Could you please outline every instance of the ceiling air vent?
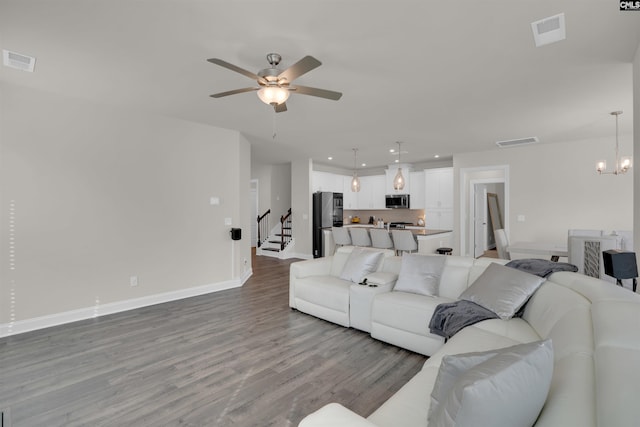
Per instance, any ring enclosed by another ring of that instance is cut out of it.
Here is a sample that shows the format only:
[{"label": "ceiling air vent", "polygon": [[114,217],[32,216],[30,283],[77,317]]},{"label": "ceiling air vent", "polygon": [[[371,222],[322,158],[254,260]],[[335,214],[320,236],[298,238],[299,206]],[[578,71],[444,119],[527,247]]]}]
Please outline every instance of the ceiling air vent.
[{"label": "ceiling air vent", "polygon": [[536,137],[527,137],[529,138],[525,138],[510,140],[500,141],[496,142],[496,145],[501,148],[507,148],[519,146],[526,145],[539,142],[538,138]]},{"label": "ceiling air vent", "polygon": [[22,54],[6,50],[3,50],[3,64],[8,67],[18,69],[23,71],[32,72],[34,71],[34,69],[36,58]]},{"label": "ceiling air vent", "polygon": [[535,43],[537,47],[560,41],[566,38],[565,20],[564,13],[562,13],[557,15],[550,17],[531,23]]}]

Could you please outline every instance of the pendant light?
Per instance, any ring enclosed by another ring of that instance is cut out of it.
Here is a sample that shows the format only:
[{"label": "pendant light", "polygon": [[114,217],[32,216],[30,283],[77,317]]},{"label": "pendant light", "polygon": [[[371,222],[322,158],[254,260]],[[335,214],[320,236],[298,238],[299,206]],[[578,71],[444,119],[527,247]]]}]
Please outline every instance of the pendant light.
[{"label": "pendant light", "polygon": [[393,181],[393,188],[396,190],[400,190],[404,189],[405,184],[405,180],[402,174],[402,167],[400,166],[401,146],[401,142],[397,140],[398,148],[398,160],[399,166],[396,174]]},{"label": "pendant light", "polygon": [[596,166],[596,169],[599,174],[611,174],[616,175],[625,174],[632,166],[632,157],[619,157],[619,141],[618,116],[622,114],[622,111],[614,111],[609,114],[616,116],[616,132],[615,155],[615,170],[611,172],[606,172],[606,161],[599,161]]},{"label": "pendant light", "polygon": [[357,174],[357,153],[358,149],[357,148],[353,148],[354,154],[354,166],[353,177],[351,183],[351,191],[354,192],[359,192],[360,190],[360,182],[359,178]]}]

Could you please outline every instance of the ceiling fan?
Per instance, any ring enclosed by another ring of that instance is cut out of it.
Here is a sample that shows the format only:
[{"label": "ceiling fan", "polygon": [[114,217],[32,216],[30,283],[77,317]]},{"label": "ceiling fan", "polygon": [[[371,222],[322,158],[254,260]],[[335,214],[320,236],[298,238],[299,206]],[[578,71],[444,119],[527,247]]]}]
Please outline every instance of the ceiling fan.
[{"label": "ceiling fan", "polygon": [[214,98],[218,98],[251,91],[256,91],[259,98],[265,103],[273,106],[276,113],[287,111],[286,101],[291,92],[319,97],[331,100],[339,100],[343,93],[300,85],[290,85],[295,79],[321,65],[320,61],[311,56],[306,56],[285,70],[281,70],[277,68],[281,60],[281,54],[271,53],[266,56],[271,67],[260,70],[256,74],[220,59],[216,58],[207,59],[207,61],[226,68],[256,80],[258,87],[249,87],[209,95]]}]

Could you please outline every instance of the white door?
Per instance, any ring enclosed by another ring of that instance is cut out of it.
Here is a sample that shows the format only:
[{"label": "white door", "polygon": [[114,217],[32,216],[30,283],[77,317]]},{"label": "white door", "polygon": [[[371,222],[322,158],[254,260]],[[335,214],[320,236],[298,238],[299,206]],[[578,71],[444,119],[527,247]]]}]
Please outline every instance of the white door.
[{"label": "white door", "polygon": [[474,257],[477,258],[483,255],[487,247],[487,233],[488,229],[487,210],[487,189],[485,184],[475,184],[474,223]]}]

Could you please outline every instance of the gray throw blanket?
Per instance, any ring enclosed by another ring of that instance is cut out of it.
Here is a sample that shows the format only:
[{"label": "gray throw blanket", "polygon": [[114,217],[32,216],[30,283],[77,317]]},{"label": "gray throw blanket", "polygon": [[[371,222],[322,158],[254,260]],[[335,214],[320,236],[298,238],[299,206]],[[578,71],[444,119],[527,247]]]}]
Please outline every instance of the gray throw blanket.
[{"label": "gray throw blanket", "polygon": [[[499,318],[495,313],[481,306],[469,301],[464,300],[460,300],[455,302],[439,304],[436,308],[429,323],[429,328],[431,333],[449,339],[463,328],[487,319]],[[506,266],[527,272],[542,277],[546,277],[555,272],[562,271],[568,271],[575,272],[579,269],[574,265],[566,263],[559,263],[547,260],[539,259],[521,259],[510,261]],[[524,311],[525,303],[513,317],[521,317]]]},{"label": "gray throw blanket", "polygon": [[436,308],[429,324],[430,333],[449,339],[459,331],[465,327],[487,319],[499,318],[494,312],[483,307],[473,302],[465,300],[460,300],[455,302],[439,304]]},{"label": "gray throw blanket", "polygon": [[513,260],[506,264],[506,266],[510,267],[536,275],[540,277],[545,277],[545,278],[555,272],[565,271],[574,272],[578,272],[578,267],[568,263],[563,263],[540,259],[520,259],[518,260]]}]

